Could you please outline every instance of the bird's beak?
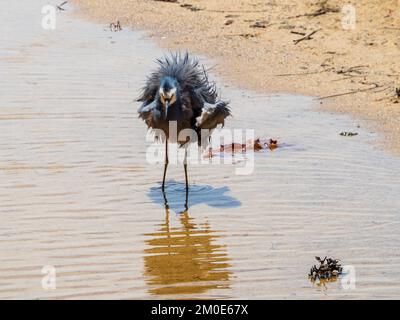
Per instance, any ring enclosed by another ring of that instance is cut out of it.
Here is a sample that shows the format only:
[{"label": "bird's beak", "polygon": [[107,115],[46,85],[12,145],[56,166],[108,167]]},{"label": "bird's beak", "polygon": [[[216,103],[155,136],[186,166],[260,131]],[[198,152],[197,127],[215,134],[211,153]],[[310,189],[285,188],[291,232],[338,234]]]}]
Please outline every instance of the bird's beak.
[{"label": "bird's beak", "polygon": [[168,100],[166,100],[165,103],[165,113],[164,116],[166,120],[168,114],[169,104],[170,104]]}]

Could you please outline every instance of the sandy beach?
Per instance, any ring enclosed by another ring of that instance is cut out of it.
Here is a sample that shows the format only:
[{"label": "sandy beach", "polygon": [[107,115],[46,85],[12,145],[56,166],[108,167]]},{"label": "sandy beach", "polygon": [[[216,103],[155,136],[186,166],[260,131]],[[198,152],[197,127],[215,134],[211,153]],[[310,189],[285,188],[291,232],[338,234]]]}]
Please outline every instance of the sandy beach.
[{"label": "sandy beach", "polygon": [[[267,43],[268,28],[249,28],[246,33],[260,33],[257,37],[221,37],[221,32],[240,34],[248,20],[263,19],[265,9],[278,16],[280,4],[265,3],[252,6],[250,1],[229,1],[230,11],[247,9],[232,24],[225,26],[226,12],[220,13],[220,4],[214,1],[187,1],[208,10],[192,11],[177,4],[149,1],[82,1],[75,7],[68,5],[58,13],[56,30],[45,30],[40,26],[41,10],[48,0],[9,2],[8,12],[1,11],[0,70],[7,80],[0,87],[0,262],[0,299],[378,299],[393,299],[400,296],[400,214],[400,158],[389,152],[382,152],[382,137],[361,120],[377,106],[373,97],[383,97],[382,106],[386,111],[378,114],[386,119],[398,104],[391,105],[389,91],[360,93],[334,100],[345,109],[347,99],[361,102],[370,99],[371,105],[361,111],[356,108],[340,113],[322,110],[314,97],[364,87],[355,80],[354,86],[328,87],[324,81],[343,76],[331,71],[296,80],[290,76],[263,77],[267,74],[295,72],[294,61],[269,63],[268,56],[279,57],[285,49],[272,42],[265,49],[270,55],[261,54],[260,42]],[[188,47],[196,51],[207,68],[216,65],[210,72],[211,79],[216,81],[224,97],[230,100],[233,116],[226,121],[226,129],[253,129],[256,136],[277,139],[279,147],[274,150],[263,150],[254,154],[254,171],[247,175],[236,175],[236,170],[245,164],[239,155],[232,155],[232,164],[189,164],[190,188],[188,210],[184,210],[185,191],[183,166],[170,164],[166,189],[169,207],[165,206],[161,185],[163,165],[147,162],[146,126],[137,116],[137,95],[155,62],[169,48]],[[355,287],[346,287],[341,278],[314,283],[308,277],[309,268],[316,263],[315,256],[338,258],[352,271]],[[313,67],[304,47],[315,45],[325,31],[295,45],[289,38],[286,46],[299,51],[293,59]],[[301,17],[289,23],[335,19],[336,12],[314,17]],[[385,60],[371,70],[388,70],[395,67]],[[109,21],[121,21],[122,30],[110,30]],[[275,36],[290,32],[273,24]],[[220,46],[206,46],[206,35],[215,43],[226,41]],[[49,270],[53,270],[54,286],[48,286]],[[196,37],[192,37],[201,24],[208,27]],[[356,136],[340,136],[341,131],[358,132]],[[187,24],[180,34],[174,34],[186,20]],[[354,111],[357,117],[350,116],[347,111]],[[348,59],[347,67],[356,64]],[[245,58],[252,51],[253,59]]]},{"label": "sandy beach", "polygon": [[[400,43],[398,39],[400,30],[400,13],[398,1],[361,0],[354,3],[355,17],[354,27],[345,19],[348,12],[340,0],[289,1],[225,0],[189,0],[174,2],[129,0],[107,1],[85,0],[74,0],[86,16],[106,24],[119,20],[124,27],[143,30],[163,47],[169,49],[188,49],[196,53],[209,55],[216,59],[216,66],[212,69],[227,82],[236,84],[243,88],[267,92],[289,92],[327,98],[319,100],[321,107],[350,114],[359,119],[370,120],[366,125],[371,130],[385,133],[378,144],[396,153],[400,152],[400,106],[396,91],[400,84],[399,61]],[[295,44],[294,41],[315,32],[310,39]]]}]

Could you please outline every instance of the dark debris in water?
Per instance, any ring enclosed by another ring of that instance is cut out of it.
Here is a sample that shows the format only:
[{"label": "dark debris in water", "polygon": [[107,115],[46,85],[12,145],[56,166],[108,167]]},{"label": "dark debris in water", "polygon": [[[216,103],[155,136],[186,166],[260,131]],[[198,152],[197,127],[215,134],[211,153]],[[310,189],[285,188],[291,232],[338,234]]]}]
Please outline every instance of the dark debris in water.
[{"label": "dark debris in water", "polygon": [[356,136],[359,134],[356,132],[350,132],[344,131],[339,134],[342,136]]},{"label": "dark debris in water", "polygon": [[121,31],[122,29],[120,22],[120,21],[115,22],[117,23],[112,22],[109,26],[110,30],[114,32]]},{"label": "dark debris in water", "polygon": [[310,274],[309,272],[308,276],[312,282],[314,282],[318,280],[331,280],[335,279],[341,274],[342,274],[343,269],[341,265],[341,261],[337,259],[330,258],[324,257],[326,258],[322,259],[316,255],[315,259],[319,262],[319,266],[315,264],[310,270]]}]

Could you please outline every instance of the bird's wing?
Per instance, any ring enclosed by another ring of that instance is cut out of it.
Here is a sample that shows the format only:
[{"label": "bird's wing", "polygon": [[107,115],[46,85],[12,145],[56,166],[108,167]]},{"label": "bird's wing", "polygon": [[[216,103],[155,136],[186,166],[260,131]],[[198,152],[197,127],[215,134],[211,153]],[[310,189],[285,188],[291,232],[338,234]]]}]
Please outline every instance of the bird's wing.
[{"label": "bird's wing", "polygon": [[215,128],[220,124],[223,126],[226,118],[231,115],[230,109],[227,102],[220,101],[215,104],[204,103],[201,115],[197,119],[196,126],[200,129],[206,129],[211,130]]},{"label": "bird's wing", "polygon": [[150,103],[146,102],[141,105],[138,110],[139,116],[142,120],[143,119],[148,127],[154,127],[153,124],[155,113],[159,112],[159,111],[156,107],[158,106],[157,105],[156,101],[154,101]]}]

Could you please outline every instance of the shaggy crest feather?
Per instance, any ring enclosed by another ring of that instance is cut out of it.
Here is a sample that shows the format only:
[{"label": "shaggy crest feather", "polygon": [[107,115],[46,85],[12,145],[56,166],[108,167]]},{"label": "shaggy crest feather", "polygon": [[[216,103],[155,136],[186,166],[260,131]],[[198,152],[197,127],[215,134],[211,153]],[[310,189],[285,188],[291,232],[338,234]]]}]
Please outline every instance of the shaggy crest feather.
[{"label": "shaggy crest feather", "polygon": [[160,81],[163,77],[168,76],[175,78],[178,82],[181,90],[196,95],[207,103],[214,104],[217,99],[217,92],[215,83],[210,83],[204,69],[200,67],[199,61],[195,58],[191,58],[187,52],[183,55],[179,52],[163,58],[164,59],[156,59],[159,66],[158,70],[154,71],[147,79],[146,83],[138,100],[144,102],[153,100],[157,93],[159,87]]}]

